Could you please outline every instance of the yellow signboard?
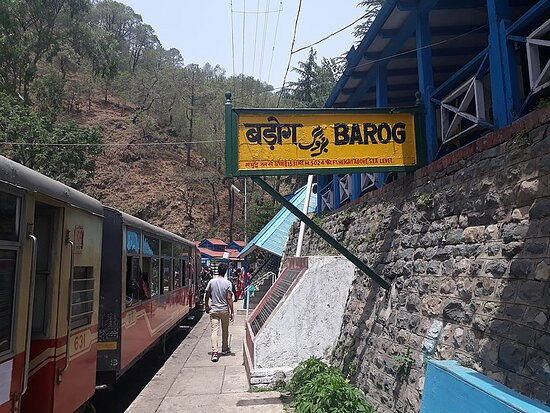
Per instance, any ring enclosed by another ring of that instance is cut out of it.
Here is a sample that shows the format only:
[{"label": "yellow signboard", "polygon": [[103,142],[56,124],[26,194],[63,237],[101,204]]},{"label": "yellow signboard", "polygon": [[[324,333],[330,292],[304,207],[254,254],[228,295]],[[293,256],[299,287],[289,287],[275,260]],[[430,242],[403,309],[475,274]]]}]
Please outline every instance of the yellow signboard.
[{"label": "yellow signboard", "polygon": [[308,173],[327,173],[351,171],[386,171],[410,169],[418,164],[415,117],[413,112],[401,113],[369,113],[320,110],[312,111],[297,111],[259,110],[251,111],[235,109],[233,114],[232,137],[236,142],[233,155],[228,159],[233,165],[232,175],[285,174]]}]

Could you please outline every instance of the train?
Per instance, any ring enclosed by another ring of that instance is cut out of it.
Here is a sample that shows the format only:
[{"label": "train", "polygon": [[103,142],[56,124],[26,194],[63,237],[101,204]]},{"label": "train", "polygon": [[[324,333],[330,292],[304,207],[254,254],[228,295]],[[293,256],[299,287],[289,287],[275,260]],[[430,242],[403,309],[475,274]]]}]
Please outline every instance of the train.
[{"label": "train", "polygon": [[137,218],[107,206],[87,195],[4,157],[0,158],[0,413],[69,413],[86,411],[97,388],[110,386],[150,349],[163,340],[168,332],[178,326],[180,321],[196,309],[199,296],[200,253],[195,243]]}]

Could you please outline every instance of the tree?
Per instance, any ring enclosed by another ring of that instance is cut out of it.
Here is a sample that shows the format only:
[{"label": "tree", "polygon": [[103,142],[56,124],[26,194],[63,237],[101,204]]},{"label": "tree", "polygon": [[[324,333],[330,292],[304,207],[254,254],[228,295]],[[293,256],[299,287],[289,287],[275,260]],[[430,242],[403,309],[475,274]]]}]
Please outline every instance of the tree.
[{"label": "tree", "polygon": [[312,106],[314,99],[314,92],[317,81],[317,76],[318,66],[316,62],[316,53],[313,48],[311,48],[307,59],[305,62],[298,62],[298,66],[291,69],[299,74],[298,81],[290,83],[292,90],[292,97],[308,106]]},{"label": "tree", "polygon": [[359,24],[355,27],[353,33],[356,38],[362,39],[370,27],[372,23],[376,17],[384,1],[385,0],[361,0],[357,6],[365,8],[365,16],[361,20]]},{"label": "tree", "polygon": [[95,157],[103,152],[103,142],[102,137],[98,130],[81,127],[73,123],[66,123],[54,126],[46,119],[40,117],[17,99],[0,92],[0,144],[0,150],[2,154],[20,163],[76,188],[81,188],[84,183],[93,173],[95,169]]},{"label": "tree", "polygon": [[90,1],[80,0],[45,0],[39,1],[3,0],[0,5],[0,85],[11,94],[18,94],[28,103],[30,87],[37,74],[39,62],[49,54],[49,58],[56,54],[60,42],[66,37],[68,29],[74,27],[59,24],[62,15],[70,15],[71,21],[75,22],[83,18]]}]

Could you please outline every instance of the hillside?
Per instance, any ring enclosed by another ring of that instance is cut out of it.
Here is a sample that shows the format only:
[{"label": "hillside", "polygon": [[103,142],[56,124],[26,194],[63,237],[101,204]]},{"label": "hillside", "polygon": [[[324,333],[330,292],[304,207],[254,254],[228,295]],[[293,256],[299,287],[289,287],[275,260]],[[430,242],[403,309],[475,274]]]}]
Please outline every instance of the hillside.
[{"label": "hillside", "polygon": [[[93,102],[92,109],[66,118],[84,126],[95,126],[100,128],[106,143],[105,153],[99,156],[94,177],[85,187],[84,191],[104,203],[141,218],[190,239],[199,239],[206,236],[214,236],[224,239],[228,238],[229,224],[228,189],[223,183],[223,175],[192,148],[191,167],[185,167],[186,151],[185,145],[168,145],[178,139],[157,126],[155,131],[143,137],[142,129],[133,123],[134,109],[98,100]],[[235,237],[239,237],[242,232],[242,203],[238,197],[235,202]],[[166,143],[164,145],[149,145],[154,142]]]}]

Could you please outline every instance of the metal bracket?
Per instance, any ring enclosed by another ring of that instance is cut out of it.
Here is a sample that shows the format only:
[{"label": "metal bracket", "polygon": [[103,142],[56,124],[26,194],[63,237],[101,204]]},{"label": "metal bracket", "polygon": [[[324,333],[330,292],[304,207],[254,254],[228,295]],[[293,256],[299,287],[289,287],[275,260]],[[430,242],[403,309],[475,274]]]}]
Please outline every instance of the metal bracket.
[{"label": "metal bracket", "polygon": [[265,181],[259,177],[252,177],[252,180],[268,193],[286,208],[294,215],[303,222],[316,233],[340,253],[350,261],[358,268],[371,278],[382,288],[388,290],[391,286],[356,256],[330,235],[310,219],[310,218],[273,188]]}]

